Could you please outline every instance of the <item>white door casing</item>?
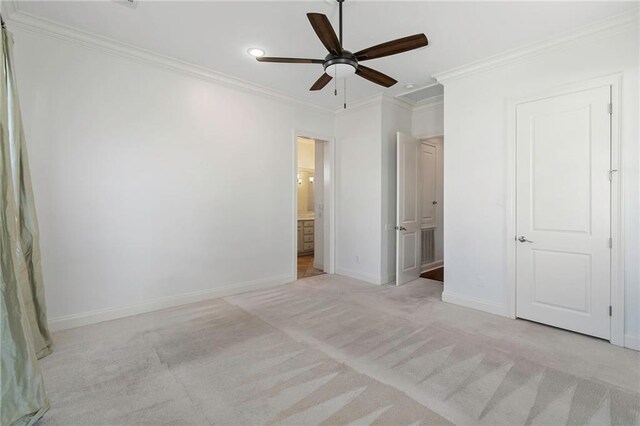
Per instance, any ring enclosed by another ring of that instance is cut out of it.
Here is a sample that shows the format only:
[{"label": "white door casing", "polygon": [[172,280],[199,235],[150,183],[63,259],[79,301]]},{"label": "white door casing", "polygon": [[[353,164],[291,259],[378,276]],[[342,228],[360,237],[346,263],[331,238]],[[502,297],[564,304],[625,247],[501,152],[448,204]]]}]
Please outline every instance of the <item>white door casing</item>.
[{"label": "white door casing", "polygon": [[523,318],[598,337],[609,339],[610,335],[610,223],[610,190],[611,124],[609,110],[611,99],[610,85],[519,104],[516,111],[516,251],[516,316]]},{"label": "white door casing", "polygon": [[396,215],[397,219],[396,234],[396,285],[400,285],[418,278],[420,274],[421,259],[420,250],[422,206],[421,199],[421,144],[419,140],[398,131],[397,138],[397,210]]},{"label": "white door casing", "polygon": [[324,257],[325,253],[324,240],[324,206],[325,184],[325,167],[324,150],[325,142],[319,141],[315,141],[314,146],[315,154],[314,161],[315,159],[314,180],[312,184],[314,188],[314,215],[315,219],[314,228],[314,254],[313,265],[315,269],[324,270]]}]

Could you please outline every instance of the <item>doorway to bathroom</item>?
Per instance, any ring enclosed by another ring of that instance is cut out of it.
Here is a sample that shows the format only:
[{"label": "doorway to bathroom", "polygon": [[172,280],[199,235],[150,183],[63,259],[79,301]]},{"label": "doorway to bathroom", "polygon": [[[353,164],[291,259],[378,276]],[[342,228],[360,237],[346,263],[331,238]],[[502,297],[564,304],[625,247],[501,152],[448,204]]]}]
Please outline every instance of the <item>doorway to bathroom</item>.
[{"label": "doorway to bathroom", "polygon": [[321,275],[331,271],[332,265],[332,228],[331,224],[332,200],[332,181],[330,172],[332,161],[332,144],[328,141],[301,135],[296,135],[296,159],[295,192],[296,204],[295,249],[295,262],[296,278],[301,279]]}]

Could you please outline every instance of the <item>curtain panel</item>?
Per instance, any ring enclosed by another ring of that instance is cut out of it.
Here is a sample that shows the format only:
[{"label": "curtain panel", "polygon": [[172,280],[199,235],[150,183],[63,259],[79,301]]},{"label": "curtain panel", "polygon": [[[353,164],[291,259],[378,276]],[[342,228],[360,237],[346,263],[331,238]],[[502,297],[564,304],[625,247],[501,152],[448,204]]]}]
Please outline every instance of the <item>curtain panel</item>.
[{"label": "curtain panel", "polygon": [[49,407],[38,360],[52,352],[52,344],[47,323],[36,216],[24,136],[14,72],[12,52],[13,39],[2,22],[2,44],[0,94],[0,264],[1,268],[0,339],[0,370],[1,392],[0,425],[26,425],[35,423]]}]

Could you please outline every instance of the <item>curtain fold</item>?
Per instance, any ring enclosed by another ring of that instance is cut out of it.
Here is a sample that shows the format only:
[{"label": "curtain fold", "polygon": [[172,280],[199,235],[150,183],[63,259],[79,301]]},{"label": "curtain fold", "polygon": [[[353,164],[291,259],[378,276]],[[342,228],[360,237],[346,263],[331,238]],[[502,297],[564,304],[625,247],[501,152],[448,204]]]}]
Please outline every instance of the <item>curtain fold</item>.
[{"label": "curtain fold", "polygon": [[47,324],[38,235],[38,229],[17,91],[14,74],[12,52],[13,38],[2,24],[2,52],[0,69],[0,267],[1,300],[0,304],[1,388],[0,425],[27,425],[35,423],[49,407],[39,366],[38,359],[51,353],[52,343]]}]

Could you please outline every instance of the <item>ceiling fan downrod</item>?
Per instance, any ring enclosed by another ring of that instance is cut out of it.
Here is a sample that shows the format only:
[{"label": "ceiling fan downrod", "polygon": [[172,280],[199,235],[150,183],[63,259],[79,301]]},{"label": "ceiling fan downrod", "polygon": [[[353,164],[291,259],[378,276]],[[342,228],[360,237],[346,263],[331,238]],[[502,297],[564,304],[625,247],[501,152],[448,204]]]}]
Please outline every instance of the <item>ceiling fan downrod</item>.
[{"label": "ceiling fan downrod", "polygon": [[342,9],[342,4],[345,0],[337,0],[339,4],[339,37],[340,47],[344,47],[343,40],[343,28]]}]

